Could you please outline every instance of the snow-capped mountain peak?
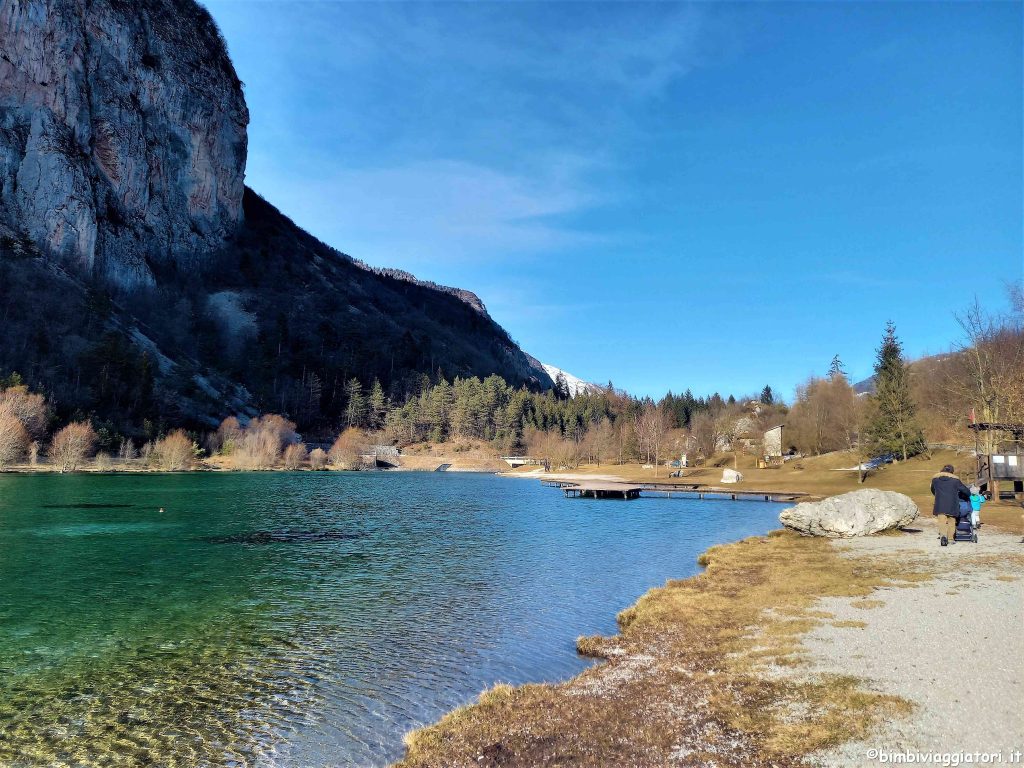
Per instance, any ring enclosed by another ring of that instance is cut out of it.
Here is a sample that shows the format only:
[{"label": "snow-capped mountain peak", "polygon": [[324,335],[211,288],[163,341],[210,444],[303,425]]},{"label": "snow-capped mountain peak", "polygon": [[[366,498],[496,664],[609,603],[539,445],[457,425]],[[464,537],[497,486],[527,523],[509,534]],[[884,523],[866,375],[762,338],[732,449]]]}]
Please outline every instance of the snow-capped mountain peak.
[{"label": "snow-capped mountain peak", "polygon": [[579,394],[593,392],[599,388],[595,385],[585,381],[554,366],[542,362],[541,364],[545,371],[554,382],[560,374],[563,376],[566,382],[570,396],[574,397]]}]

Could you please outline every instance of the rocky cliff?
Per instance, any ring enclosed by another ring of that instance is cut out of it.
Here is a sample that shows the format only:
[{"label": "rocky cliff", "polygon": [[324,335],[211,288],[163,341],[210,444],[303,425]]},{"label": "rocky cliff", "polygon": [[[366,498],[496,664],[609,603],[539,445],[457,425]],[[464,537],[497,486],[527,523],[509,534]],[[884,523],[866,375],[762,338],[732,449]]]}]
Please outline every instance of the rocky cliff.
[{"label": "rocky cliff", "polygon": [[12,228],[25,233],[43,252],[124,287],[153,283],[159,270],[185,266],[220,247],[241,222],[248,114],[241,88],[217,28],[206,11],[194,3],[169,0],[0,0],[0,213]]},{"label": "rocky cliff", "polygon": [[182,424],[207,425],[230,413],[277,410],[312,428],[336,426],[355,378],[367,387],[376,378],[398,400],[418,391],[425,378],[498,374],[513,383],[544,389],[553,385],[546,373],[520,350],[473,293],[417,280],[406,273],[370,268],[308,235],[245,185],[247,107],[219,30],[207,12],[191,0],[0,0],[0,318],[0,376],[17,370],[32,386],[47,392],[64,416],[88,412],[112,434]]}]

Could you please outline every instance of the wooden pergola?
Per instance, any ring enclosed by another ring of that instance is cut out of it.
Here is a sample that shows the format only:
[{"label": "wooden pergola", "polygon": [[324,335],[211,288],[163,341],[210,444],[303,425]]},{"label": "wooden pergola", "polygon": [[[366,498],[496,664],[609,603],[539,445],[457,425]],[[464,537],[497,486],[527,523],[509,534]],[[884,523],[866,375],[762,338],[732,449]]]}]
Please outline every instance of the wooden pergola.
[{"label": "wooden pergola", "polygon": [[997,432],[1010,436],[1002,442],[1013,446],[1005,449],[1000,448],[990,453],[982,453],[979,446],[977,453],[977,484],[984,490],[990,491],[992,499],[997,500],[1001,497],[1000,482],[1011,483],[1013,498],[1024,502],[1024,424],[980,422],[968,425],[979,437],[981,432]]}]

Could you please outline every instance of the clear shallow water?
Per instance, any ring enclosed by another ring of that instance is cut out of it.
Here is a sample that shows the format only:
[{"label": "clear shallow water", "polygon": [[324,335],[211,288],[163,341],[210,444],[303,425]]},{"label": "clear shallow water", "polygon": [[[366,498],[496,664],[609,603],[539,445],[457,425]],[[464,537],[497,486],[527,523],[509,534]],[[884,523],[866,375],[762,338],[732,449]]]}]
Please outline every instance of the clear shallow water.
[{"label": "clear shallow water", "polygon": [[471,475],[403,473],[195,474],[128,476],[0,476],[0,765],[384,765],[402,755],[401,735],[467,701],[497,681],[516,683],[567,678],[587,666],[574,652],[577,635],[615,632],[614,615],[650,587],[697,572],[695,557],[708,546],[775,528],[780,504],[651,498],[632,502],[569,500],[534,481]]}]

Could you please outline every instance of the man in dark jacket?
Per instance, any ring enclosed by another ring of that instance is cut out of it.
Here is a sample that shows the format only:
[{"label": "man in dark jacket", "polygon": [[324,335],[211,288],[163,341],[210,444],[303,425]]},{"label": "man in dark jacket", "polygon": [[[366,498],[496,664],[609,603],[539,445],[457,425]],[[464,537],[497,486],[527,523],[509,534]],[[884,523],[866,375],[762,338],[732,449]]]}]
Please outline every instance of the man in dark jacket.
[{"label": "man in dark jacket", "polygon": [[950,465],[945,465],[943,470],[934,476],[931,483],[931,491],[934,496],[933,515],[937,517],[942,547],[954,540],[957,521],[960,513],[960,499],[970,500],[970,490],[954,473],[954,468]]}]

